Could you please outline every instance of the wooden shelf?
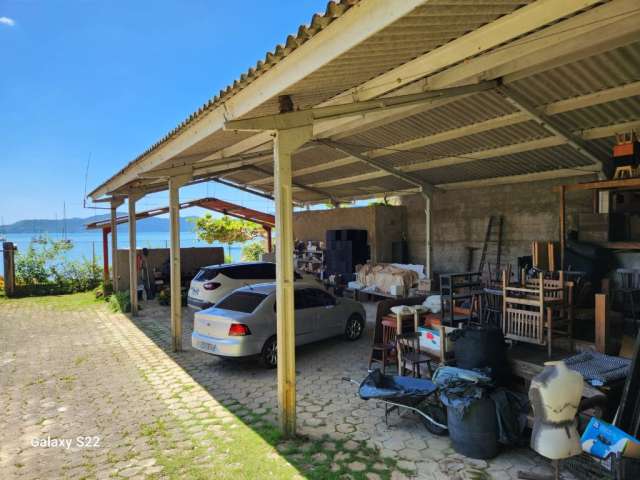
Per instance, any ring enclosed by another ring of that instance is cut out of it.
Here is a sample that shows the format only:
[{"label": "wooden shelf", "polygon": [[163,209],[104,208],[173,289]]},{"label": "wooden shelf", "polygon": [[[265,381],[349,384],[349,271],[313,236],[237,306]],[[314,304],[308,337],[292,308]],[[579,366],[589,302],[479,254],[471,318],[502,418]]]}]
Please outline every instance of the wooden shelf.
[{"label": "wooden shelf", "polygon": [[632,178],[618,179],[587,182],[585,183],[569,184],[562,186],[566,192],[570,191],[589,190],[627,189],[640,189],[640,177],[636,177]]}]

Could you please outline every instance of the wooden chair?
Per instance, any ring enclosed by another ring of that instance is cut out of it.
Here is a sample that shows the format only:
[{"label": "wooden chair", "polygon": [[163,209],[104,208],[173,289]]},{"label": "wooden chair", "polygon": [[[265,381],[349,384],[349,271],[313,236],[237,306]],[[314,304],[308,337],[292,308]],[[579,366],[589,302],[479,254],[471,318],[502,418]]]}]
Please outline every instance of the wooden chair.
[{"label": "wooden chair", "polygon": [[506,272],[509,283],[512,276],[512,268],[510,264],[494,264],[488,263],[488,274],[483,280],[484,286],[487,288],[492,288],[501,289],[502,285],[502,273],[506,271]]},{"label": "wooden chair", "polygon": [[395,363],[395,356],[392,354],[395,349],[395,328],[386,327],[382,322],[374,328],[374,336],[368,367],[370,371],[373,363],[382,363],[381,367],[382,373],[385,373],[387,365]]},{"label": "wooden chair", "polygon": [[503,305],[502,326],[505,337],[512,340],[547,346],[548,356],[551,357],[554,337],[569,337],[570,350],[573,350],[572,331],[573,318],[571,300],[572,295],[567,293],[565,289],[571,289],[572,285],[562,284],[561,280],[545,279],[543,273],[539,273],[536,280],[530,279],[525,286],[511,286],[507,284],[506,275],[503,276]]},{"label": "wooden chair", "polygon": [[383,322],[384,317],[390,313],[390,308],[397,305],[413,305],[422,303],[426,297],[414,297],[406,299],[393,299],[380,301],[377,306],[375,324],[373,333],[372,344],[369,362],[368,369],[371,370],[373,363],[382,363],[381,371],[385,373],[387,365],[396,363],[396,356],[392,354],[396,348],[395,339],[396,329],[386,326]]},{"label": "wooden chair", "polygon": [[420,346],[420,335],[416,332],[409,332],[411,333],[400,334],[396,336],[396,341],[399,353],[399,375],[406,375],[409,371],[413,377],[421,378],[421,365],[426,365],[426,367],[430,378],[432,374],[430,363],[430,356],[422,352]]},{"label": "wooden chair", "polygon": [[501,289],[485,288],[483,292],[481,304],[482,308],[481,313],[481,325],[486,326],[500,328],[502,324],[503,304],[503,293]]}]

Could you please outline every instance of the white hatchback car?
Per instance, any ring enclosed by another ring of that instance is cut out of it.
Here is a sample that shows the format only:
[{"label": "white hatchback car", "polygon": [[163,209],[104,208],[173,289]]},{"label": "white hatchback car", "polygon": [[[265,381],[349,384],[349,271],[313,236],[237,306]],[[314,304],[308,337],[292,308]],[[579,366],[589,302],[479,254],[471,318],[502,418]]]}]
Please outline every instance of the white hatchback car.
[{"label": "white hatchback car", "polygon": [[187,300],[188,306],[197,310],[209,308],[234,290],[249,285],[274,281],[276,277],[276,263],[262,262],[243,263],[212,265],[201,269],[191,282]]},{"label": "white hatchback car", "polygon": [[[248,286],[239,289],[222,299],[213,307],[196,313],[194,317],[194,327],[192,335],[192,346],[201,351],[223,357],[238,357],[259,356],[264,365],[271,368],[275,367],[277,362],[276,319],[276,288],[275,283]],[[295,321],[295,342],[297,346],[340,335],[344,335],[347,340],[354,341],[360,338],[365,326],[365,310],[359,302],[345,298],[337,298],[320,288],[315,283],[297,282],[294,289]]]}]

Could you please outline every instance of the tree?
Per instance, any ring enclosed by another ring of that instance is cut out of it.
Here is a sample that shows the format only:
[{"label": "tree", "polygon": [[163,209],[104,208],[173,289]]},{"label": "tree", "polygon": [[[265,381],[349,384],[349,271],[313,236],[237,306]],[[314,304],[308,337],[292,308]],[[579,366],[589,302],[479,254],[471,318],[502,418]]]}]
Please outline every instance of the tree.
[{"label": "tree", "polygon": [[266,251],[262,243],[263,242],[253,242],[245,245],[242,249],[242,261],[260,261],[261,257]]},{"label": "tree", "polygon": [[215,218],[208,213],[201,217],[195,220],[195,230],[198,238],[210,244],[216,241],[228,245],[228,255],[231,255],[230,250],[232,243],[241,243],[259,237],[262,233],[258,225],[248,221],[232,218],[226,215],[219,218]]}]

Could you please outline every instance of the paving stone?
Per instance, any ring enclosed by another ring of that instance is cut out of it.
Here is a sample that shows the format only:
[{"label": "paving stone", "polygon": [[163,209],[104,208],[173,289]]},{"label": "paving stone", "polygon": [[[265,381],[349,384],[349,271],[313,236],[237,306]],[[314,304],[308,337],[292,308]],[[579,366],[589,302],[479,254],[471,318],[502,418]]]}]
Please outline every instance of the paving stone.
[{"label": "paving stone", "polygon": [[339,461],[344,461],[349,459],[350,458],[350,454],[346,452],[339,452],[334,455],[334,461],[338,462]]},{"label": "paving stone", "polygon": [[367,467],[364,463],[356,461],[357,462],[352,462],[347,465],[347,466],[351,471],[356,472],[361,472],[365,471]]},{"label": "paving stone", "polygon": [[356,442],[352,440],[349,440],[343,444],[343,448],[347,449],[345,450],[353,451],[358,449],[360,445]]},{"label": "paving stone", "polygon": [[119,471],[118,474],[119,475],[126,478],[130,478],[137,474],[141,469],[139,468],[141,467],[131,467],[124,470]]},{"label": "paving stone", "polygon": [[[0,307],[0,365],[4,366],[0,382],[0,420],[6,441],[0,442],[0,468],[3,478],[70,478],[86,476],[104,478],[121,470],[133,478],[161,473],[163,468],[155,462],[155,444],[158,450],[173,457],[202,444],[208,453],[197,460],[206,466],[207,458],[227,459],[223,451],[230,448],[227,431],[241,428],[237,415],[254,428],[277,423],[277,396],[274,371],[264,370],[253,362],[226,362],[193,349],[190,344],[194,313],[183,310],[183,353],[170,352],[170,326],[168,310],[150,301],[136,319],[94,308],[79,312],[56,312],[33,307]],[[331,471],[338,471],[345,463],[359,464],[357,453],[363,444],[378,451],[380,457],[400,460],[400,466],[432,480],[446,479],[449,471],[463,476],[479,468],[498,480],[515,478],[518,470],[536,471],[547,463],[528,449],[509,450],[488,462],[459,458],[452,449],[448,439],[430,435],[415,416],[390,415],[388,427],[384,421],[384,410],[381,402],[364,402],[355,396],[353,387],[339,380],[343,376],[361,378],[366,370],[375,304],[365,304],[369,321],[363,340],[355,342],[330,341],[309,349],[301,349],[297,358],[299,431],[309,436],[308,444],[322,449],[312,457],[319,464],[332,459]],[[100,435],[103,445],[99,451],[42,449],[34,450],[26,440],[48,434],[71,439],[79,435]],[[373,468],[380,475],[393,469],[378,461]],[[278,452],[290,451],[295,444],[284,441],[276,447]],[[153,431],[154,423],[162,417],[166,423],[165,431]],[[265,452],[265,461],[281,457],[275,451]],[[300,476],[314,466],[301,464]],[[187,429],[171,423],[179,420],[185,422]],[[73,380],[61,381],[66,375],[74,375]],[[30,336],[35,329],[42,333],[36,337]],[[55,337],[58,345],[51,345],[50,337]],[[262,416],[256,423],[251,414]],[[75,358],[87,358],[74,365]],[[338,452],[337,442],[345,443]],[[398,471],[393,478],[403,478]]]},{"label": "paving stone", "polygon": [[328,458],[327,454],[320,452],[318,452],[311,457],[315,464],[316,463],[322,463],[326,462]]}]

